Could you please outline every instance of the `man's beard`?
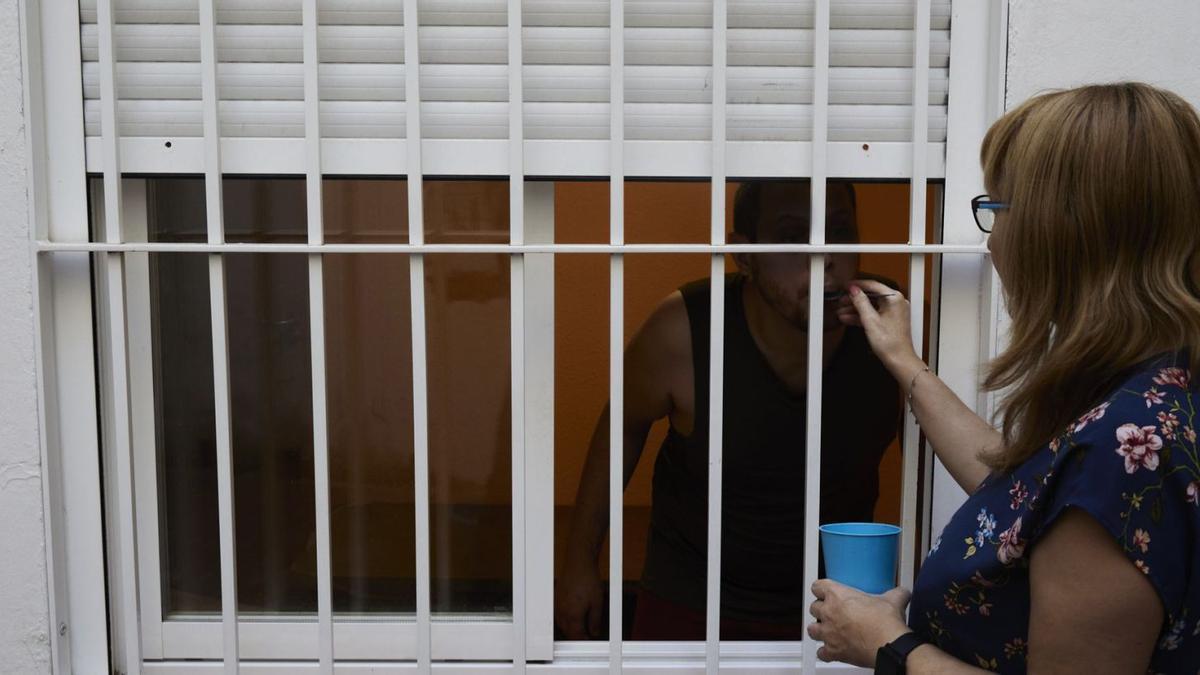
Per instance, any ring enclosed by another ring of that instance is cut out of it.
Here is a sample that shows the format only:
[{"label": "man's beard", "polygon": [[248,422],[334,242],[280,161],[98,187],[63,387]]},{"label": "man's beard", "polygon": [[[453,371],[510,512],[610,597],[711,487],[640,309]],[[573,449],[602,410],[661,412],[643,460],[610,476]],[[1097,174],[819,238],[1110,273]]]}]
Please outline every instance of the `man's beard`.
[{"label": "man's beard", "polygon": [[[759,291],[769,308],[795,328],[803,333],[808,333],[808,299],[791,302],[781,297],[782,293],[776,288],[764,288],[760,286]],[[840,323],[834,310],[821,302],[823,332],[827,333],[837,329]]]},{"label": "man's beard", "polygon": [[[826,309],[823,316],[823,332],[828,333],[833,331],[840,327],[840,323],[834,311]],[[809,332],[809,320],[807,311],[803,311],[803,316],[799,317],[784,315],[785,319],[792,325],[801,331],[807,333]]]}]

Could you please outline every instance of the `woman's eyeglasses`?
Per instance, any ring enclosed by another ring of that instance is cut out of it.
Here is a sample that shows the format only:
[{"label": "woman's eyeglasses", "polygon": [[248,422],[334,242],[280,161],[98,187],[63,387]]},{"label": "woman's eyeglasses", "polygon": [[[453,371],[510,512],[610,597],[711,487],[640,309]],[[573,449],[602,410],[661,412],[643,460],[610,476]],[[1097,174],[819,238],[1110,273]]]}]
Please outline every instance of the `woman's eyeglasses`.
[{"label": "woman's eyeglasses", "polygon": [[987,194],[974,197],[971,202],[971,206],[977,226],[983,233],[991,233],[995,217],[996,211],[1010,208],[1008,204],[990,199]]}]

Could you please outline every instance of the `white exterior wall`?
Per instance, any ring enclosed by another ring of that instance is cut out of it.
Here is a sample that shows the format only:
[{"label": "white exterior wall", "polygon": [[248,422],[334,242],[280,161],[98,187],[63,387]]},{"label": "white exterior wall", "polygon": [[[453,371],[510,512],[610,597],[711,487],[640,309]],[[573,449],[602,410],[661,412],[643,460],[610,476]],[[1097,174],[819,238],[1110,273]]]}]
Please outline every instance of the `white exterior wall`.
[{"label": "white exterior wall", "polygon": [[1200,107],[1200,41],[1196,41],[1196,30],[1200,23],[1200,4],[1192,0],[1157,0],[1153,2],[1131,2],[1124,0],[1009,0],[1007,104],[1010,108],[1040,91],[1089,83],[1137,80],[1171,89],[1188,99],[1192,105]]},{"label": "white exterior wall", "polygon": [[27,170],[28,149],[23,114],[21,42],[19,0],[0,0],[0,673],[38,674],[50,672],[50,646],[42,489],[35,370]]}]

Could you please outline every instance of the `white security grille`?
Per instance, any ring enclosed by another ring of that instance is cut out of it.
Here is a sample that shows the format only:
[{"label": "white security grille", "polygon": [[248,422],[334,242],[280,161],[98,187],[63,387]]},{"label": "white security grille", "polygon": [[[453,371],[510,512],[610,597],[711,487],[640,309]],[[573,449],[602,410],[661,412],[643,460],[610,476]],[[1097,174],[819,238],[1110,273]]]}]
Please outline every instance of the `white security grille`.
[{"label": "white security grille", "polygon": [[[97,420],[95,402],[55,393],[88,388],[90,369],[62,368],[93,348],[89,330],[62,336],[98,315],[106,477],[112,663],[125,672],[191,673],[223,666],[227,672],[287,669],[336,671],[525,670],[593,666],[620,672],[627,664],[741,672],[817,671],[815,644],[722,645],[719,639],[721,472],[710,470],[707,639],[702,645],[550,645],[548,516],[539,498],[548,461],[531,430],[539,402],[527,377],[546,368],[526,331],[546,308],[529,300],[540,254],[604,253],[610,255],[611,635],[620,636],[622,533],[623,255],[642,252],[703,252],[711,257],[710,467],[721,467],[725,253],[798,250],[814,255],[811,306],[819,306],[823,255],[844,250],[909,254],[915,341],[921,341],[926,256],[946,253],[946,274],[960,284],[944,297],[942,313],[990,325],[979,300],[983,249],[968,219],[947,217],[947,245],[925,241],[926,180],[946,175],[950,204],[978,191],[977,145],[995,104],[988,38],[999,22],[986,7],[955,8],[955,41],[950,43],[950,0],[697,0],[471,0],[81,0],[73,17],[48,4],[30,23],[30,52],[39,55],[34,110],[45,115],[35,181],[41,213],[34,249],[39,258],[43,402],[58,440]],[[411,278],[417,597],[415,616],[353,622],[332,616],[325,386],[323,256],[332,253],[408,253]],[[431,613],[424,255],[439,252],[499,252],[511,256],[513,612],[505,621],[445,620]],[[317,616],[250,621],[237,615],[224,256],[236,252],[307,254],[312,350],[317,576]],[[139,491],[145,482],[130,389],[139,381],[131,346],[128,273],[147,251],[206,255],[209,267],[218,471],[222,620],[165,621],[148,586]],[[507,175],[512,229],[508,244],[425,244],[422,205],[422,175]],[[323,239],[321,178],[333,174],[407,176],[409,237],[407,244],[326,244]],[[812,176],[812,243],[803,245],[725,244],[725,182],[727,177]],[[309,236],[303,244],[227,244],[222,216],[221,178],[232,173],[305,175]],[[712,178],[710,244],[625,244],[624,181],[630,176],[699,176]],[[825,180],[831,176],[910,180],[910,236],[908,244],[826,245]],[[611,182],[608,244],[554,245],[526,232],[526,176],[605,176]],[[204,174],[208,224],[206,243],[146,243],[136,232],[145,195],[122,185],[122,174]],[[87,508],[100,471],[85,463],[61,470],[63,512],[51,511],[52,527],[72,533],[63,545],[80,561],[99,546],[99,521]],[[813,367],[808,383],[805,585],[816,578],[822,372]],[[916,545],[919,438],[910,420],[905,437],[901,581],[911,583]],[[85,627],[104,614],[79,591],[98,573],[78,566],[56,572],[56,587],[71,579],[72,595],[56,599],[53,612]],[[103,629],[60,634],[55,658],[68,662],[107,651]],[[96,213],[102,237],[88,242],[83,167],[104,177],[104,199]],[[809,362],[822,358],[821,314],[810,316]],[[100,282],[95,307],[80,262],[91,256]],[[950,374],[972,372],[979,353],[956,356]],[[77,42],[81,61],[49,58],[55,48]]]}]

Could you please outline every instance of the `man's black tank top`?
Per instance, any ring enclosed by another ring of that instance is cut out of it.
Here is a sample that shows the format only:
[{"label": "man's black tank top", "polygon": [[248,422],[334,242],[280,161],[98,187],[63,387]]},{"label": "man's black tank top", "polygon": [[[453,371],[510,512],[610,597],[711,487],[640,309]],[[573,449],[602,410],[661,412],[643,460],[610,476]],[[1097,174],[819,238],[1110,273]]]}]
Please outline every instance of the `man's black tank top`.
[{"label": "man's black tank top", "polygon": [[[742,296],[744,277],[730,274],[726,281],[722,529],[722,616],[732,619],[798,623],[805,621],[805,595],[802,581],[805,489],[806,397],[792,394],[768,364],[749,332]],[[654,467],[650,529],[642,585],[648,592],[696,610],[704,607],[706,578],[710,281],[704,278],[681,288],[691,328],[695,398],[694,432],[685,437],[672,427],[662,445]],[[878,463],[896,434],[901,409],[898,385],[870,350],[862,329],[850,327],[827,367],[823,378],[821,522],[871,521],[878,492]]]}]

